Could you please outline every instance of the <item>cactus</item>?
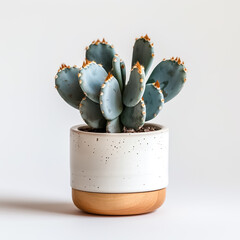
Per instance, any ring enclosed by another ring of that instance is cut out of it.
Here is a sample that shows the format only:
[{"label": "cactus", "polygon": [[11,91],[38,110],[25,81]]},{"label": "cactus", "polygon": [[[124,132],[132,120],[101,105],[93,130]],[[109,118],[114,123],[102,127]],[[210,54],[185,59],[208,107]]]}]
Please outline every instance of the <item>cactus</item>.
[{"label": "cactus", "polygon": [[118,133],[122,132],[123,127],[119,117],[116,118],[112,120],[108,121],[107,120],[106,128],[106,132],[111,133]]},{"label": "cactus", "polygon": [[118,80],[119,85],[121,92],[123,89],[123,85],[124,85],[122,77],[121,65],[121,61],[118,55],[116,53],[112,61],[112,73],[114,77]]},{"label": "cactus", "polygon": [[145,74],[147,74],[149,69],[151,66],[153,60],[154,54],[153,43],[150,42],[150,39],[147,34],[144,37],[136,38],[135,45],[134,43],[132,62],[132,67],[138,62],[145,67]]},{"label": "cactus", "polygon": [[110,73],[109,73],[104,83],[101,87],[100,95],[99,100],[100,98],[100,107],[103,115],[105,119],[109,120],[113,120],[118,117],[121,113],[123,109],[122,101],[122,97],[119,84],[115,77]]},{"label": "cactus", "polygon": [[144,93],[146,83],[145,80],[145,75],[143,66],[140,65],[138,61],[133,67],[131,71],[130,78],[124,90],[123,95],[123,102],[125,106],[130,107],[134,107],[141,99]]},{"label": "cactus", "polygon": [[94,102],[88,98],[86,97],[84,97],[81,102],[79,106],[79,108],[81,115],[83,119],[90,127],[95,128],[105,128],[106,124],[106,120],[103,116],[101,112],[100,105]]},{"label": "cactus", "polygon": [[165,103],[167,102],[176,96],[181,90],[186,80],[186,74],[187,70],[184,66],[184,62],[182,62],[180,58],[175,58],[173,57],[169,60],[162,59],[164,60],[158,64],[153,71],[150,76],[147,83],[152,83],[157,81],[155,80],[159,80],[162,92],[163,92]]},{"label": "cactus", "polygon": [[123,60],[120,61],[121,71],[122,75],[123,87],[125,87],[126,81],[126,66]]},{"label": "cactus", "polygon": [[99,96],[101,87],[104,82],[106,77],[107,77],[107,72],[103,69],[101,65],[96,64],[96,62],[86,60],[83,64],[82,68],[79,70],[79,74],[78,74],[80,86],[86,96],[93,101],[97,103],[99,103]]},{"label": "cactus", "polygon": [[140,128],[144,125],[146,116],[146,107],[143,99],[140,99],[140,100],[137,105],[136,105],[132,107],[125,107],[121,115],[121,121],[124,126],[128,128],[132,128],[136,130]]},{"label": "cactus", "polygon": [[145,91],[143,97],[146,107],[146,113],[147,113],[145,122],[146,121],[148,121],[156,117],[160,110],[161,110],[164,103],[164,98],[161,90],[160,89],[160,85],[158,81],[154,82],[156,83],[152,83],[146,84],[146,86]]},{"label": "cactus", "polygon": [[78,109],[81,101],[84,96],[85,96],[84,93],[79,85],[78,80],[79,82],[78,77],[79,69],[75,66],[71,68],[71,67],[64,64],[62,64],[59,69],[57,74],[55,76],[55,87],[63,99],[69,104],[73,107]]},{"label": "cactus", "polygon": [[126,85],[126,68],[125,64],[116,53],[114,47],[106,42],[105,39],[94,41],[86,49],[86,58],[81,68],[73,67],[72,68],[66,65],[61,66],[55,78],[55,84],[58,91],[61,96],[67,103],[76,108],[79,108],[82,118],[91,128],[98,129],[104,129],[109,133],[117,133],[122,132],[124,127],[138,130],[146,123],[144,122],[151,120],[158,115],[164,104],[176,96],[181,90],[186,80],[186,69],[183,62],[178,58],[165,59],[157,65],[147,80],[146,76],[152,63],[154,55],[153,45],[147,35],[136,39],[133,50],[132,67],[129,80]]},{"label": "cactus", "polygon": [[103,39],[102,41],[98,40],[97,41],[93,41],[91,45],[88,47],[86,47],[86,59],[90,61],[94,61],[97,63],[102,65],[104,69],[108,72],[112,69],[112,61],[115,54],[115,49],[114,51],[113,45],[111,45]]}]

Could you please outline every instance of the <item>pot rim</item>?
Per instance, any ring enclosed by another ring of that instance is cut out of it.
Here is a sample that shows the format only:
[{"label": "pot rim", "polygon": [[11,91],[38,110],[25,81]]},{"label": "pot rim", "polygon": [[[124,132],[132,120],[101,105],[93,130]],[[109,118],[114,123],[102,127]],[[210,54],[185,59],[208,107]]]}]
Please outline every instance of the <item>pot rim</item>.
[{"label": "pot rim", "polygon": [[76,126],[71,127],[71,131],[78,134],[90,135],[99,136],[134,136],[151,135],[160,134],[164,132],[168,131],[170,130],[166,127],[162,125],[153,123],[147,123],[143,125],[146,126],[150,126],[157,127],[160,129],[153,131],[146,132],[124,133],[111,133],[93,132],[89,132],[80,130],[79,128],[86,128],[89,126],[85,124],[74,125]]}]

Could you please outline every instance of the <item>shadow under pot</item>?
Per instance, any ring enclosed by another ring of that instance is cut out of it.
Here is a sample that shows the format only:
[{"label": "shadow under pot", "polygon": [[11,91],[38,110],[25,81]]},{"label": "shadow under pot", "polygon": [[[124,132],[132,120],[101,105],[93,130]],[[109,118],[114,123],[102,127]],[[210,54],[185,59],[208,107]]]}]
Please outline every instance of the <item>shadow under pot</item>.
[{"label": "shadow under pot", "polygon": [[166,188],[168,184],[168,157],[169,133],[168,128],[155,124],[144,124],[155,128],[155,131],[134,133],[109,133],[89,132],[86,125],[78,125],[71,128],[70,133],[70,160],[71,178],[72,196],[74,204],[80,209],[89,213],[105,215],[128,215],[141,214],[151,212],[158,208],[163,204],[166,194]]}]

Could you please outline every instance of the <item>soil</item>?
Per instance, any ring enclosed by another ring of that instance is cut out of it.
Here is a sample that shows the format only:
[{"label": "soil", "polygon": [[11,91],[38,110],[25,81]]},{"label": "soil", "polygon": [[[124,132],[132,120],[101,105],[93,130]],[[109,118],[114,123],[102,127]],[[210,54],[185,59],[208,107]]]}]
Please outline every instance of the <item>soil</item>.
[{"label": "soil", "polygon": [[159,128],[152,126],[145,126],[141,127],[141,128],[137,130],[133,129],[127,129],[125,126],[123,129],[123,133],[134,133],[147,132],[159,130]]},{"label": "soil", "polygon": [[[160,130],[158,127],[150,126],[145,126],[141,127],[141,128],[137,130],[133,129],[128,129],[125,127],[123,128],[123,132],[121,133],[136,133],[149,132],[153,131]],[[79,129],[82,131],[89,132],[103,133],[106,133],[106,130],[104,129],[95,129],[88,127],[84,128]]]}]

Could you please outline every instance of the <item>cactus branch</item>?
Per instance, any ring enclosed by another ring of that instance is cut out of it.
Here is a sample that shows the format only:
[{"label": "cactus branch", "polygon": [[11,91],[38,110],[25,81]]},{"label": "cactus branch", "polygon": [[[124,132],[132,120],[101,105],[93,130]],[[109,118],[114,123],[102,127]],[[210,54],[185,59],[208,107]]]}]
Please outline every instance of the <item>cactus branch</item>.
[{"label": "cactus branch", "polygon": [[112,120],[108,121],[107,120],[106,128],[106,132],[111,133],[118,133],[122,132],[123,127],[119,118],[119,117],[116,118]]},{"label": "cactus branch", "polygon": [[147,34],[146,35],[136,39],[133,50],[132,65],[133,66],[135,65],[137,61],[142,65],[144,66],[145,70],[145,74],[147,74],[151,66],[153,60],[154,54],[153,44],[150,41],[150,39]]},{"label": "cactus branch", "polygon": [[97,103],[99,103],[99,96],[101,87],[107,76],[107,72],[99,65],[94,62],[86,61],[83,65],[79,72],[79,80],[80,86],[83,91],[88,98]]},{"label": "cactus branch", "polygon": [[126,68],[125,64],[123,60],[120,60],[121,72],[122,77],[123,89],[124,90],[126,83]]},{"label": "cactus branch", "polygon": [[84,97],[81,102],[79,106],[80,113],[83,119],[86,123],[88,125],[93,128],[105,128],[106,124],[106,121],[101,112],[99,104],[96,103],[90,100],[89,98],[85,97]]},{"label": "cactus branch", "polygon": [[141,99],[144,93],[146,83],[145,80],[145,75],[143,66],[140,65],[139,62],[137,62],[132,69],[130,76],[130,78],[124,90],[123,95],[123,101],[124,105],[128,107],[132,107],[136,105]]},{"label": "cactus branch", "polygon": [[116,53],[115,55],[112,62],[112,73],[113,75],[117,80],[119,84],[121,92],[123,89],[123,82],[122,78],[121,65],[119,56]]},{"label": "cactus branch", "polygon": [[143,126],[145,122],[146,114],[146,107],[142,98],[137,105],[133,107],[125,107],[121,115],[121,121],[124,126],[128,128],[132,128],[136,130],[137,130]]},{"label": "cactus branch", "polygon": [[155,68],[151,74],[147,82],[148,83],[152,83],[157,81],[157,79],[160,83],[160,87],[163,93],[165,101],[165,103],[167,102],[176,96],[181,90],[186,80],[186,69],[183,63],[180,59],[181,58],[175,58],[173,57],[169,60],[165,60],[159,63]]},{"label": "cactus branch", "polygon": [[79,108],[79,105],[81,101],[84,96],[84,94],[78,83],[78,78],[79,68],[75,67],[71,67],[64,64],[62,64],[59,69],[56,75],[55,76],[55,87],[60,95],[68,104],[77,109]]},{"label": "cactus branch", "polygon": [[122,97],[120,89],[118,82],[114,76],[110,73],[109,73],[104,83],[101,87],[100,96],[100,106],[103,116],[108,120],[112,120],[119,116],[121,113],[123,108],[122,101]]},{"label": "cactus branch", "polygon": [[104,69],[108,72],[112,69],[112,60],[115,54],[115,52],[114,48],[105,41],[105,39],[101,40],[103,41],[97,40],[98,41],[93,41],[86,51],[86,59],[91,60],[89,61],[94,61],[99,64],[102,64]]},{"label": "cactus branch", "polygon": [[148,121],[156,117],[162,108],[162,107],[164,103],[164,98],[161,90],[160,89],[160,85],[158,81],[156,83],[152,83],[146,84],[146,86],[145,91],[143,96],[146,107],[146,120],[144,121]]}]

